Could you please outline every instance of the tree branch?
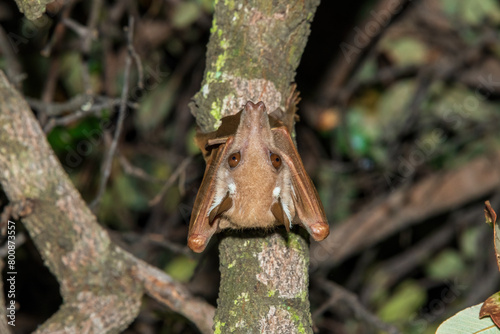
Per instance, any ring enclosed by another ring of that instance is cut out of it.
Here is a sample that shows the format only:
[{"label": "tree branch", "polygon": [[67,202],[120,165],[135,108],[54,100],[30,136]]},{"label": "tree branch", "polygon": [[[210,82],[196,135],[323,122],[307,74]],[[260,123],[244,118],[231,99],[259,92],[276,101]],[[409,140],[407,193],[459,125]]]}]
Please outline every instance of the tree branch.
[{"label": "tree branch", "polygon": [[43,132],[26,102],[7,80],[0,70],[0,127],[4,129],[0,133],[0,182],[11,204],[24,203],[18,213],[47,266],[59,282],[63,303],[59,310],[45,323],[37,329],[36,333],[102,333],[117,332],[127,327],[138,314],[143,294],[147,293],[174,311],[182,314],[195,323],[203,333],[211,333],[213,306],[191,296],[186,288],[155,268],[139,260],[112,243],[107,233],[99,224],[69,179],[50,147]]},{"label": "tree branch", "polygon": [[[258,0],[247,1],[237,0],[228,5],[219,1],[215,8],[211,37],[208,45],[206,67],[201,89],[194,97],[190,107],[202,131],[208,132],[219,126],[222,117],[237,113],[249,101],[263,101],[269,113],[279,108],[286,111],[286,102],[291,90],[297,68],[309,34],[310,24],[319,1],[315,0],[274,1]],[[313,333],[308,298],[308,268],[309,258],[307,238],[297,233],[280,234],[268,231],[256,232],[246,230],[242,232],[232,231],[223,235],[219,248],[221,279],[218,304],[215,320],[215,330],[223,333],[236,331],[276,333],[294,333],[298,332]]]}]

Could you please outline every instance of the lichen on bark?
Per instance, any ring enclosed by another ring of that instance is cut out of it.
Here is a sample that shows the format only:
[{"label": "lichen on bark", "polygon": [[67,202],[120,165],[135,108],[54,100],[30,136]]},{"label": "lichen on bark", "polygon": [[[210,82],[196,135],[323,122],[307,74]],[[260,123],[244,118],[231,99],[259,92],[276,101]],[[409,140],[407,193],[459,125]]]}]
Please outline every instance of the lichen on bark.
[{"label": "lichen on bark", "polygon": [[215,327],[219,329],[219,333],[253,333],[257,332],[266,333],[311,333],[311,319],[309,311],[308,290],[308,244],[303,234],[286,233],[284,229],[270,235],[267,231],[248,231],[243,233],[228,231],[222,239],[219,247],[220,255],[221,284],[215,321]]},{"label": "lichen on bark", "polygon": [[47,4],[54,2],[54,0],[15,0],[20,12],[24,14],[29,20],[35,20],[41,17],[45,13]]},{"label": "lichen on bark", "polygon": [[279,107],[284,108],[287,94],[295,76],[295,71],[298,65],[309,34],[310,22],[320,0],[296,1],[268,1],[262,0],[244,1],[229,0],[216,2],[210,40],[208,46],[206,67],[201,89],[194,97],[190,107],[201,129],[206,132],[211,131],[218,126],[221,117],[237,113],[248,100],[255,102],[262,100],[271,111]]},{"label": "lichen on bark", "polygon": [[0,70],[0,149],[0,184],[9,201],[9,205],[24,225],[46,265],[58,280],[63,301],[58,311],[37,329],[34,333],[119,333],[133,321],[139,312],[144,292],[194,322],[202,333],[212,333],[213,307],[205,302],[193,297],[186,288],[158,269],[143,262],[114,244],[85,203],[67,175],[51,149],[39,124],[25,100]]}]

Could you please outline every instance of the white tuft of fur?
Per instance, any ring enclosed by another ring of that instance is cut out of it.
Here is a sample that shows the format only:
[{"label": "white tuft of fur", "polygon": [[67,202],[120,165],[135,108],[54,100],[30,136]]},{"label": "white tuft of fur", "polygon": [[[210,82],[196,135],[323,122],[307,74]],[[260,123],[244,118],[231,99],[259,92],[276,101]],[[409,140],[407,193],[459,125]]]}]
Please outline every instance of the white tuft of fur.
[{"label": "white tuft of fur", "polygon": [[283,210],[288,219],[290,227],[291,229],[292,227],[292,221],[291,214],[289,208],[286,204],[282,202],[282,204]]},{"label": "white tuft of fur", "polygon": [[[214,209],[219,205],[220,205],[223,200],[228,192],[229,192],[230,196],[233,196],[236,192],[236,185],[232,182],[228,184],[227,189],[224,187],[220,187],[216,186],[215,188],[217,189],[214,199],[207,213],[207,217],[210,217],[209,216],[213,209]],[[218,178],[217,183],[221,183],[220,179],[221,180],[224,176],[225,175],[218,175]]]},{"label": "white tuft of fur", "polygon": [[281,191],[281,188],[279,187],[275,187],[273,190],[273,198],[278,199],[280,195]]},{"label": "white tuft of fur", "polygon": [[225,196],[216,195],[214,200],[207,213],[207,216],[208,218],[213,209],[220,205],[224,197]]},{"label": "white tuft of fur", "polygon": [[294,187],[292,183],[290,183],[291,191],[295,200],[297,200],[297,195],[296,195]]},{"label": "white tuft of fur", "polygon": [[230,195],[234,195],[236,192],[236,187],[235,183],[229,183],[228,187]]}]

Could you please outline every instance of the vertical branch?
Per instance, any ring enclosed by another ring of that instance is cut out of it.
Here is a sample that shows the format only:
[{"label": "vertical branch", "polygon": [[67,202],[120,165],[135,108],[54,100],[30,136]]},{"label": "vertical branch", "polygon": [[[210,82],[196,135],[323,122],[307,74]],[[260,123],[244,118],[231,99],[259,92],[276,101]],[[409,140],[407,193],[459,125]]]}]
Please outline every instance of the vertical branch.
[{"label": "vertical branch", "polygon": [[117,125],[112,142],[102,167],[101,176],[98,193],[96,197],[90,206],[93,207],[97,206],[101,198],[105,191],[106,185],[109,178],[112,162],[117,148],[118,142],[122,129],[126,113],[126,110],[129,92],[129,84],[130,70],[132,62],[132,56],[135,52],[133,49],[133,38],[134,20],[132,16],[129,16],[129,24],[127,30],[128,53],[125,64],[124,81],[122,92]]},{"label": "vertical branch", "polygon": [[[247,1],[237,0],[230,2],[217,1],[207,53],[207,62],[201,89],[194,97],[190,107],[201,129],[207,132],[217,128],[222,117],[237,113],[247,101],[263,101],[270,113],[278,108],[284,110],[301,56],[309,34],[310,24],[319,1],[315,0],[274,1],[258,0]],[[220,243],[220,259],[221,281],[215,324],[215,332],[237,332],[244,328],[244,332],[295,333],[312,333],[308,296],[308,273],[309,257],[307,239],[295,232],[302,230],[295,228],[293,233],[256,232],[247,230],[227,233]]]},{"label": "vertical branch", "polygon": [[210,40],[208,45],[206,67],[201,90],[194,97],[190,108],[202,130],[208,132],[217,127],[221,118],[238,112],[248,100],[256,102],[263,101],[270,112],[280,108],[285,111],[285,103],[309,34],[309,27],[319,0],[270,1],[260,0],[245,1],[239,0],[228,3],[218,2],[216,6]]}]

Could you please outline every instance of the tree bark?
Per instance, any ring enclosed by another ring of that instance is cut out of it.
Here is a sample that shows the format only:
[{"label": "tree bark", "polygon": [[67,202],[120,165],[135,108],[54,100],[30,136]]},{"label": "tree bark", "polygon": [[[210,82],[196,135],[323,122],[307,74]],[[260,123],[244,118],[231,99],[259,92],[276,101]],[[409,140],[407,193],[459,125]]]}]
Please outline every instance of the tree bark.
[{"label": "tree bark", "polygon": [[117,333],[126,328],[137,316],[144,292],[194,322],[203,333],[212,333],[213,307],[191,296],[184,286],[172,280],[168,275],[136,258],[111,242],[107,232],[101,227],[69,179],[50,147],[43,132],[28,105],[0,71],[0,182],[9,200],[13,216],[20,217],[47,266],[60,283],[60,291],[64,301],[59,310],[45,323],[37,329],[36,333]]},{"label": "tree bark", "polygon": [[[47,4],[54,2],[54,0],[15,0],[20,12],[24,14],[29,20],[35,20],[41,17],[45,13]],[[56,2],[57,5],[60,6],[59,2]]]},{"label": "tree bark", "polygon": [[[320,0],[269,1],[263,0],[244,1],[217,1],[207,53],[207,64],[201,89],[194,97],[190,107],[202,131],[209,132],[217,128],[222,117],[237,113],[247,101],[263,101],[269,113],[280,107],[283,111],[295,76],[295,72],[306,44],[311,22]],[[309,257],[307,240],[296,226],[293,233],[284,233],[245,231],[224,233],[219,247],[221,279],[218,303],[215,319],[215,333],[237,332],[242,333],[312,333],[308,296],[308,273]]]},{"label": "tree bark", "polygon": [[219,245],[221,280],[215,320],[215,333],[312,333],[312,324],[310,310],[308,290],[309,246],[307,240],[307,233],[301,235],[293,233],[287,234],[283,228],[279,233],[272,233],[251,231],[242,233],[227,232]]}]

